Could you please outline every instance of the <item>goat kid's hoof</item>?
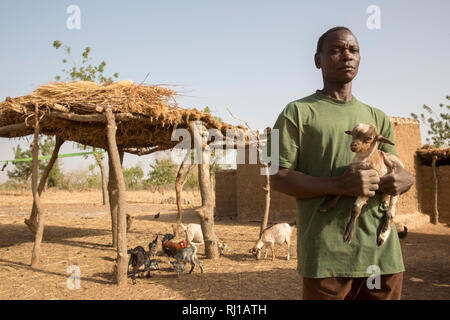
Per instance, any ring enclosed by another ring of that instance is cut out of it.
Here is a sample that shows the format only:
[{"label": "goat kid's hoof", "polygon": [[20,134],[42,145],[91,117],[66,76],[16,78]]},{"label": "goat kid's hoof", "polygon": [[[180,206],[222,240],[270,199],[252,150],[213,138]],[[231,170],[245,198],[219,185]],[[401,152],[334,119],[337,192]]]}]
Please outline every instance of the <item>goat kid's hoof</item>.
[{"label": "goat kid's hoof", "polygon": [[390,232],[389,231],[381,233],[378,237],[377,240],[378,247],[379,246],[380,246],[384,244],[389,236]]}]

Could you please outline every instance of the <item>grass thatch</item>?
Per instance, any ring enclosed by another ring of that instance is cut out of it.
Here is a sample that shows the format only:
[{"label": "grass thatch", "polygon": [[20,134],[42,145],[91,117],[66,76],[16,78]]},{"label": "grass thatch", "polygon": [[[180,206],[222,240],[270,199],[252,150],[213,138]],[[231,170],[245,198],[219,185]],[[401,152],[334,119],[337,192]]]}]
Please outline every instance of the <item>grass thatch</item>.
[{"label": "grass thatch", "polygon": [[436,148],[426,144],[421,149],[417,150],[417,154],[422,164],[427,165],[431,165],[434,156],[435,158],[436,156],[436,164],[437,166],[444,165],[450,165],[450,148]]},{"label": "grass thatch", "polygon": [[217,128],[225,135],[227,129],[243,129],[242,126],[233,126],[216,120],[211,114],[202,112],[196,109],[187,110],[179,107],[175,100],[177,93],[174,89],[161,86],[137,85],[130,81],[122,81],[115,83],[101,85],[90,82],[83,81],[79,82],[54,82],[39,87],[29,95],[6,100],[0,103],[0,137],[18,137],[31,134],[33,121],[29,121],[34,115],[35,105],[39,105],[42,133],[49,135],[56,135],[66,140],[73,141],[100,148],[106,148],[105,123],[101,121],[104,108],[111,108],[118,118],[117,141],[119,147],[126,148],[142,148],[157,147],[161,150],[172,148],[177,142],[171,141],[171,135],[174,128],[188,128],[188,122],[194,120],[201,120],[206,128]]}]

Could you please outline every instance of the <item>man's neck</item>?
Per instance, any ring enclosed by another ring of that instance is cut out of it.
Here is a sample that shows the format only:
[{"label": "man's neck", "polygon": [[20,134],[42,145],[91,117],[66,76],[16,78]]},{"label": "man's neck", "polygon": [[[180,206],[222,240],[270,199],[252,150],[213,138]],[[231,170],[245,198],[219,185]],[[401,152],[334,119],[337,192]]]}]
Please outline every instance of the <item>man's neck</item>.
[{"label": "man's neck", "polygon": [[341,101],[348,102],[352,100],[352,82],[344,83],[346,84],[337,83],[333,83],[324,81],[324,88],[321,90],[322,94],[326,95],[327,96]]}]

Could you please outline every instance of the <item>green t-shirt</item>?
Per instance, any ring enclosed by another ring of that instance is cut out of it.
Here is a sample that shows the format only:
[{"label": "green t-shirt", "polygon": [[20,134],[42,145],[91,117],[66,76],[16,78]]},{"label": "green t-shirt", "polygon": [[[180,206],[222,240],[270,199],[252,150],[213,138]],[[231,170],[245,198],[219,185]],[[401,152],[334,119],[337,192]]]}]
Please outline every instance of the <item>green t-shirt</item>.
[{"label": "green t-shirt", "polygon": [[[351,214],[351,209],[356,197],[341,197],[337,205],[324,214],[318,210],[325,197],[297,199],[298,259],[298,271],[301,276],[311,278],[340,277],[370,277],[374,272],[373,266],[379,267],[380,274],[391,274],[403,272],[404,268],[400,245],[395,225],[392,225],[392,231],[386,242],[381,246],[377,246],[377,231],[381,226],[384,213],[380,207],[380,195],[378,191],[375,196],[369,199],[357,221],[355,233],[351,243],[344,242],[343,235]],[[309,175],[320,177],[341,176],[356,155],[350,149],[351,137],[343,132],[352,130],[357,123],[373,124],[383,136],[393,141],[393,132],[389,118],[382,111],[360,102],[354,96],[350,102],[345,102],[328,97],[318,92],[302,99],[289,103],[280,114],[273,128],[279,130],[279,166],[302,172]],[[397,154],[395,147],[387,144],[381,144],[380,149]],[[270,138],[266,146],[270,156],[271,144]]]}]

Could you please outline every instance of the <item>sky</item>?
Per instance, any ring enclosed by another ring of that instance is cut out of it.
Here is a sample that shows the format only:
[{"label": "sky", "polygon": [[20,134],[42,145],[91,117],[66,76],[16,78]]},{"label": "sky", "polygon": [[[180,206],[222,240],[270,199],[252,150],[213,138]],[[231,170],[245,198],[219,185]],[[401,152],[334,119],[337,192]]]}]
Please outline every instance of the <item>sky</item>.
[{"label": "sky", "polygon": [[[72,48],[72,56],[79,61],[84,48],[90,46],[92,63],[98,64],[104,59],[107,63],[105,74],[119,73],[119,80],[144,81],[148,84],[172,84],[181,95],[176,99],[180,107],[202,109],[208,105],[213,114],[232,124],[241,124],[228,113],[227,108],[236,116],[247,121],[254,130],[273,125],[279,113],[289,102],[306,96],[322,88],[321,71],[315,68],[313,59],[318,37],[329,28],[340,25],[350,28],[358,39],[361,51],[361,62],[358,76],[353,82],[353,93],[356,98],[383,111],[390,116],[409,117],[411,112],[420,113],[424,104],[437,107],[450,93],[450,34],[450,1],[415,1],[347,0],[337,1],[199,0],[95,1],[57,0],[26,1],[0,1],[0,100],[28,94],[39,86],[55,79],[63,67],[63,52],[52,47],[53,40],[58,40]],[[0,161],[14,158],[12,149],[17,145],[27,148],[32,138],[12,139],[0,138]],[[78,158],[66,158],[60,162],[64,171],[84,170],[95,161]],[[124,161],[124,168],[140,164],[147,173],[153,156],[140,157],[126,154]],[[73,4],[80,9],[79,29],[69,28],[73,12],[66,11]],[[65,143],[60,153],[70,153],[77,150],[72,143]],[[4,182],[10,165],[0,175],[0,183]],[[376,5],[379,15],[367,9]]]}]

